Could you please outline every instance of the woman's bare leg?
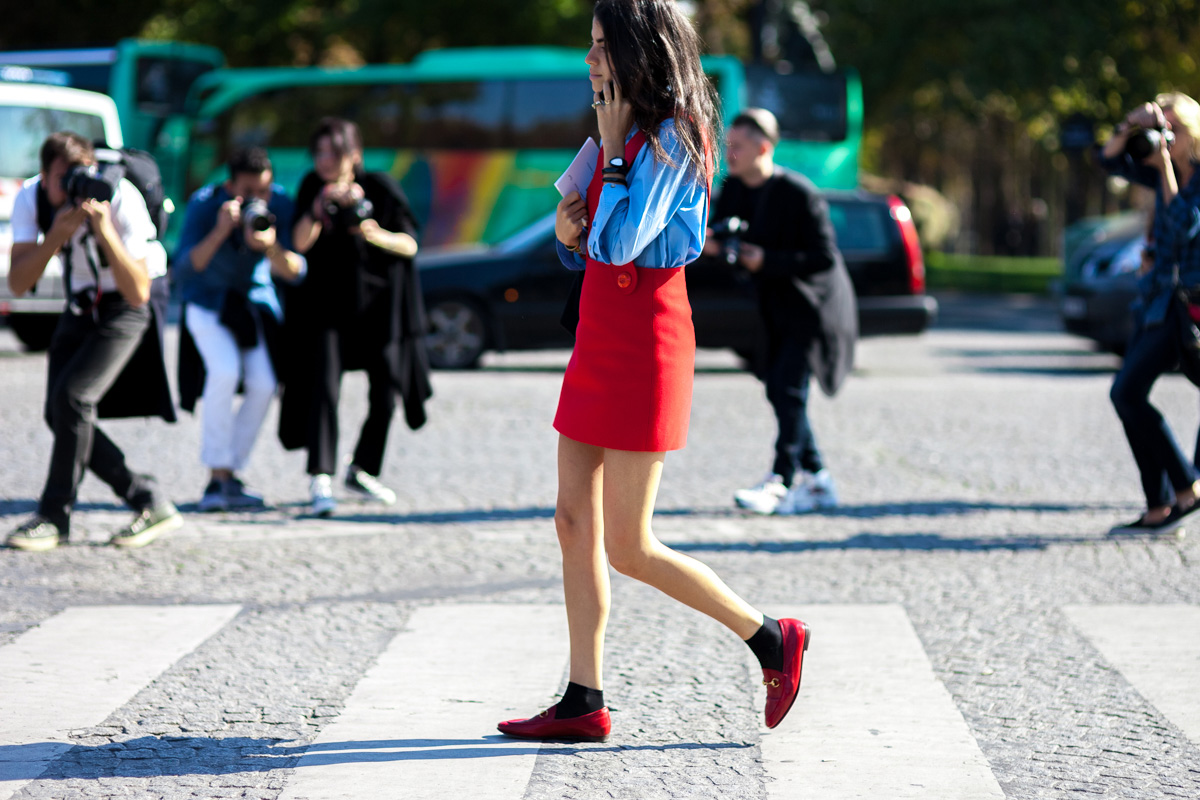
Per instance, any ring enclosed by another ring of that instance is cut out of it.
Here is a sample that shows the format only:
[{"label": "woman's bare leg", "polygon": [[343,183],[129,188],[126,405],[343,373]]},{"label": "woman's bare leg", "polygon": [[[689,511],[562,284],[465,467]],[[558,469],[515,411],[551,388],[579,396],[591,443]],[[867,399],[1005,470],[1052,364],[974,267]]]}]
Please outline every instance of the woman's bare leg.
[{"label": "woman's bare leg", "polygon": [[654,587],[675,599],[721,622],[743,640],[748,639],[763,625],[763,615],[738,596],[707,565],[663,545],[652,533],[651,521],[665,454],[608,450],[603,452],[603,479],[601,483],[603,502],[603,537],[609,560],[618,571]]},{"label": "woman's bare leg", "polygon": [[562,556],[564,593],[570,637],[570,681],[592,689],[602,689],[602,664],[604,635],[610,607],[610,584],[604,548],[604,524],[602,514],[602,491],[604,471],[604,450],[560,435],[558,453],[558,473],[559,483],[555,519]]}]

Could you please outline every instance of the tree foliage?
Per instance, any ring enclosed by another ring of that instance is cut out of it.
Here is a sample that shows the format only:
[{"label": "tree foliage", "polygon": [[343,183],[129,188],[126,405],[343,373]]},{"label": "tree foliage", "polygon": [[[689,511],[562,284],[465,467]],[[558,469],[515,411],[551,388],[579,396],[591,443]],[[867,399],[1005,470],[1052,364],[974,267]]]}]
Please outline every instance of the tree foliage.
[{"label": "tree foliage", "polygon": [[509,0],[503,3],[487,3],[476,0],[442,0],[435,2],[412,0],[335,0],[323,3],[306,0],[166,0],[144,29],[152,37],[184,39],[221,46],[233,66],[379,63],[405,61],[424,50],[439,47],[532,44],[585,44],[588,40],[591,5],[583,0]]}]

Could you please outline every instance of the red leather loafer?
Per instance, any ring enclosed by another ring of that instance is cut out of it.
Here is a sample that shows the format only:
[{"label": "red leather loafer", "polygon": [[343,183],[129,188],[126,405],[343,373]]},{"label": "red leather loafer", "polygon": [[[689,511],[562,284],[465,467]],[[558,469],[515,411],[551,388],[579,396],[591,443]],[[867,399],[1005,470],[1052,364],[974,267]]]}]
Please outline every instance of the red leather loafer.
[{"label": "red leather loafer", "polygon": [[608,709],[603,708],[585,715],[561,720],[555,718],[557,704],[531,718],[500,722],[497,727],[500,732],[511,737],[529,739],[605,742],[611,730],[611,721]]},{"label": "red leather loafer", "polygon": [[800,687],[803,656],[809,645],[810,635],[808,626],[800,620],[785,618],[779,620],[783,636],[784,667],[782,671],[763,669],[764,683],[768,689],[765,710],[765,720],[767,728],[773,728],[780,724],[793,705]]}]

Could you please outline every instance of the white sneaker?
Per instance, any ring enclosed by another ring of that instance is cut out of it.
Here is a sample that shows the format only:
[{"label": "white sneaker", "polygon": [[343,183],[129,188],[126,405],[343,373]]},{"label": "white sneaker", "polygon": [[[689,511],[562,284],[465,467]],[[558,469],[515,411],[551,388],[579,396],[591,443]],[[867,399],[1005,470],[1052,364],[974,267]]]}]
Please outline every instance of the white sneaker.
[{"label": "white sneaker", "polygon": [[748,489],[739,490],[734,493],[734,499],[737,506],[761,514],[768,515],[774,512],[779,503],[788,493],[788,488],[783,485],[782,477],[777,474],[770,473],[757,485]]},{"label": "white sneaker", "polygon": [[387,505],[394,505],[397,498],[395,493],[376,478],[352,463],[348,470],[345,480],[346,488],[368,499],[372,499]]},{"label": "white sneaker", "polygon": [[814,499],[815,507],[819,509],[836,508],[840,503],[832,477],[828,469],[823,469],[811,476],[810,491]]},{"label": "white sneaker", "polygon": [[336,501],[333,496],[332,489],[332,477],[326,473],[313,476],[310,484],[311,498],[311,512],[314,516],[327,517],[331,515],[336,508]]},{"label": "white sneaker", "polygon": [[817,473],[797,472],[793,485],[784,498],[780,500],[775,510],[775,514],[784,515],[800,514],[823,508],[832,508],[838,506],[838,500],[832,477],[827,469],[823,469]]}]

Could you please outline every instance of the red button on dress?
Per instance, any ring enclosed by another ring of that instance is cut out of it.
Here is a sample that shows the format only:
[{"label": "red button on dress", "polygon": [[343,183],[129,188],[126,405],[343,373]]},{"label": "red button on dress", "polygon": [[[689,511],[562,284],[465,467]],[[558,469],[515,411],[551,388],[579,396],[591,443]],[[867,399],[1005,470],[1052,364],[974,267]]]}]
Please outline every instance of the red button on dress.
[{"label": "red button on dress", "polygon": [[630,274],[627,272],[620,272],[617,277],[617,283],[618,287],[624,289],[629,287],[632,281]]}]

